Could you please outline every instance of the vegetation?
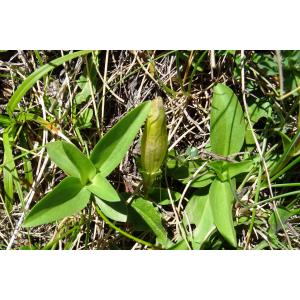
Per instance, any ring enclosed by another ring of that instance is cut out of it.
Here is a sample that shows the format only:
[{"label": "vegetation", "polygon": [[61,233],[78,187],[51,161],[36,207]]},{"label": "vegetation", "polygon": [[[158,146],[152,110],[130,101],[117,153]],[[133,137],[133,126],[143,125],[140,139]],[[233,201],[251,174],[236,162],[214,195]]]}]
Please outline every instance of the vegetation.
[{"label": "vegetation", "polygon": [[300,245],[299,236],[300,194],[299,185],[300,137],[299,106],[300,84],[300,51],[35,51],[0,51],[0,177],[0,243],[1,249],[217,249],[298,249]]}]

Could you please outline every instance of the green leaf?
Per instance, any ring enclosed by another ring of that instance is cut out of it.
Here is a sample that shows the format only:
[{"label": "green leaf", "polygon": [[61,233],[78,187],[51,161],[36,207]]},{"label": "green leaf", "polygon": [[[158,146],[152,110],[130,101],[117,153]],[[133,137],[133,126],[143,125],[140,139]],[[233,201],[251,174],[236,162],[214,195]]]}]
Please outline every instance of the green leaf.
[{"label": "green leaf", "polygon": [[213,171],[208,171],[208,172],[198,177],[192,182],[190,186],[192,187],[199,188],[207,186],[212,183],[216,175],[215,174]]},{"label": "green leaf", "polygon": [[[282,229],[282,224],[284,225],[290,217],[294,216],[295,215],[299,215],[300,213],[300,209],[289,210],[283,207],[278,207],[277,209],[277,213],[274,211],[270,217],[268,221],[270,226],[269,231],[269,233],[274,234],[275,234]],[[279,219],[280,217],[280,221]]]},{"label": "green leaf", "polygon": [[130,112],[124,117],[115,125],[105,135],[96,145],[94,149],[91,154],[91,160],[104,177],[107,177],[117,166],[122,160],[128,150],[140,128],[143,124],[147,117],[150,109],[151,103],[150,101],[146,101],[140,105]]},{"label": "green leaf", "polygon": [[187,244],[185,240],[181,240],[179,241],[175,244],[170,246],[168,249],[169,250],[187,250],[189,249]]},{"label": "green leaf", "polygon": [[0,126],[2,127],[6,127],[10,125],[12,121],[7,115],[6,115],[1,114],[0,117]]},{"label": "green leaf", "polygon": [[215,224],[218,230],[222,235],[233,247],[237,247],[236,234],[234,227],[232,213],[232,207],[234,199],[233,193],[231,189],[229,181],[221,182],[217,177],[213,182],[210,187],[209,194],[209,198],[211,206]]},{"label": "green leaf", "polygon": [[201,246],[213,231],[217,227],[214,225],[214,221],[211,207],[209,199],[209,195],[202,195],[198,190],[191,198],[188,203],[185,209],[184,217],[183,221],[186,228],[190,225],[194,224],[196,226],[192,233],[191,241],[192,240],[193,249],[200,249]]},{"label": "green leaf", "polygon": [[127,214],[128,216],[126,204],[122,201],[114,202],[108,202],[101,199],[96,196],[95,195],[95,199],[97,204],[103,213],[109,218],[116,221],[121,222],[126,222],[127,220]]},{"label": "green leaf", "polygon": [[253,160],[243,160],[245,161],[237,162],[238,163],[228,162],[226,163],[223,168],[223,176],[227,176],[224,174],[228,174],[230,178],[232,178],[242,173],[248,172],[253,168],[254,162]]},{"label": "green leaf", "polygon": [[288,149],[292,141],[291,140],[286,134],[280,131],[278,131],[278,133],[281,137],[282,143],[283,145],[283,149],[285,153]]},{"label": "green leaf", "polygon": [[236,96],[230,88],[223,84],[217,84],[214,89],[213,94],[210,127],[211,129],[210,136],[212,151],[213,152],[220,155],[227,156],[239,152],[243,146],[245,131],[245,122],[242,108]]},{"label": "green leaf", "polygon": [[225,177],[223,173],[223,168],[226,162],[225,161],[217,160],[215,161],[211,161],[208,165],[210,169],[214,171],[218,178],[222,181],[226,181],[228,177],[227,178],[227,173],[225,173]]},{"label": "green leaf", "polygon": [[17,192],[19,198],[22,204],[24,198],[22,188],[20,182],[18,173],[16,168],[13,154],[13,150],[11,144],[13,142],[16,132],[17,128],[13,122],[10,126],[6,127],[3,132],[3,148],[4,152],[3,159],[3,175],[4,193],[5,191],[4,200],[5,206],[9,214],[12,209],[14,202],[14,192]]},{"label": "green leaf", "polygon": [[[285,208],[277,208],[277,211],[278,215],[274,212],[273,212],[268,221],[270,226],[269,231],[272,235],[272,233],[275,234],[280,230],[282,229],[282,227],[281,223],[284,224],[289,218],[291,215],[290,211],[289,211]],[[278,217],[279,214],[279,218]],[[278,219],[280,218],[280,220]],[[279,221],[281,220],[281,222]]]},{"label": "green leaf", "polygon": [[90,198],[90,192],[82,186],[79,179],[74,177],[67,177],[60,182],[56,187],[43,198],[34,206],[26,217],[23,226],[26,227],[32,227],[56,221],[66,217],[70,216],[79,212],[87,205]]},{"label": "green leaf", "polygon": [[289,145],[286,145],[286,148],[284,152],[280,158],[272,168],[270,174],[270,176],[272,176],[279,172],[285,167],[287,163],[291,160],[292,156],[296,155],[299,150],[300,146],[300,130],[298,130],[296,134],[294,136]]},{"label": "green leaf", "polygon": [[11,118],[16,107],[21,100],[22,98],[27,92],[30,88],[32,88],[35,83],[46,74],[51,71],[58,66],[62,65],[65,62],[83,55],[85,55],[91,52],[91,50],[81,50],[83,51],[78,51],[58,58],[54,60],[49,63],[42,66],[27,77],[17,89],[14,93],[12,97],[11,97],[7,106],[7,110]]},{"label": "green leaf", "polygon": [[4,130],[3,135],[3,144],[4,152],[3,161],[4,165],[3,170],[3,174],[4,194],[5,192],[4,199],[6,208],[9,213],[11,212],[13,204],[13,197],[14,193],[13,182],[13,174],[16,167],[13,158],[12,150],[9,139],[9,135],[10,127],[8,127]]},{"label": "green leaf", "polygon": [[87,109],[83,111],[81,115],[79,116],[78,121],[78,127],[79,129],[90,128],[92,124],[91,125],[91,121],[93,116],[93,110],[91,108],[87,108]]},{"label": "green leaf", "polygon": [[[78,105],[82,103],[87,101],[94,92],[95,94],[97,82],[97,68],[99,64],[98,59],[93,60],[93,57],[89,57],[88,62],[84,75],[81,75],[78,81],[77,82],[81,90],[76,96],[75,99],[76,104]],[[96,65],[94,63],[95,61]]]},{"label": "green leaf", "polygon": [[82,184],[84,185],[89,181],[87,180],[92,180],[96,173],[96,169],[89,159],[82,154],[79,149],[72,144],[68,143],[64,141],[57,141],[55,142],[51,142],[46,145],[47,150],[50,157],[56,164],[59,167],[67,174],[74,177],[81,179]]},{"label": "green leaf", "polygon": [[118,194],[114,188],[106,178],[104,177],[99,173],[92,178],[92,183],[86,186],[87,189],[98,197],[109,202],[115,202],[120,201],[120,198]]},{"label": "green leaf", "polygon": [[258,99],[260,100],[256,100],[250,105],[249,106],[249,114],[252,124],[254,124],[260,120],[258,119],[264,118],[262,117],[269,118],[271,117],[272,110],[272,106],[270,102],[266,99]]},{"label": "green leaf", "polygon": [[138,198],[133,200],[131,206],[144,220],[149,226],[155,234],[157,238],[157,242],[163,246],[163,247],[167,248],[169,247],[171,242],[170,241],[167,236],[167,232],[166,231],[162,225],[161,221],[161,217],[158,211],[156,210],[151,202],[142,198]]}]

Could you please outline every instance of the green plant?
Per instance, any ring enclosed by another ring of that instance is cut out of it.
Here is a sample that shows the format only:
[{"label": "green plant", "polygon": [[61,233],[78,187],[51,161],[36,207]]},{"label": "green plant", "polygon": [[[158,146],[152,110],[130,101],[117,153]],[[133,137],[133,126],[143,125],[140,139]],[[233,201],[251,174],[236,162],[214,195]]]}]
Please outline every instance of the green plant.
[{"label": "green plant", "polygon": [[[3,174],[5,197],[5,202],[6,210],[10,213],[14,204],[13,197],[14,191],[17,191],[21,202],[23,205],[23,196],[13,157],[11,144],[12,144],[15,135],[25,122],[31,121],[39,124],[46,128],[51,124],[39,116],[39,115],[25,111],[21,108],[17,109],[19,103],[27,92],[35,85],[38,80],[57,67],[70,60],[90,53],[90,50],[86,50],[82,51],[79,51],[65,55],[43,65],[30,75],[22,82],[9,100],[7,107],[8,115],[0,114],[0,125],[5,128],[5,132],[3,136],[4,152],[4,169]],[[25,159],[24,161],[25,173],[28,174],[28,169],[31,170],[31,164]],[[23,133],[23,144],[25,137]]]},{"label": "green plant", "polygon": [[55,221],[70,216],[79,212],[88,204],[93,193],[97,204],[106,216],[116,221],[125,222],[127,217],[125,204],[121,200],[118,194],[106,178],[116,167],[121,161],[129,148],[139,129],[143,124],[149,112],[151,102],[148,101],[143,103],[130,112],[124,117],[97,143],[92,152],[90,158],[83,155],[78,148],[73,145],[63,141],[59,141],[48,143],[46,147],[50,157],[68,176],[34,206],[26,217],[23,226],[26,227],[31,227]]},{"label": "green plant", "polygon": [[[230,157],[236,157],[244,144],[246,126],[243,111],[239,102],[235,94],[230,88],[223,84],[217,84],[214,88],[210,116],[210,147],[211,155],[216,159],[206,162],[197,158],[197,155],[187,160],[181,160],[169,154],[168,169],[171,176],[181,180],[181,182],[197,189],[197,190],[190,199],[185,209],[183,223],[185,227],[190,227],[194,223],[195,227],[188,235],[188,239],[191,243],[193,249],[198,249],[202,247],[207,240],[217,229],[228,243],[233,247],[237,247],[235,227],[232,212],[233,203],[237,200],[236,191],[236,177],[243,173],[249,172],[255,164],[255,160],[243,160],[239,162]],[[178,244],[182,248],[182,240]],[[199,175],[195,175],[199,170]]]},{"label": "green plant", "polygon": [[[192,161],[200,171],[202,168],[204,171],[199,177],[183,181],[183,183],[199,188],[209,186],[208,192],[200,194],[195,194],[189,201],[184,214],[183,224],[179,224],[182,238],[185,239],[186,247],[190,247],[188,243],[191,242],[193,248],[198,250],[212,232],[217,229],[229,244],[233,247],[237,247],[237,242],[232,213],[232,208],[236,195],[236,182],[235,177],[242,173],[250,171],[253,166],[254,162],[246,160],[238,162],[230,160],[230,156],[238,154],[244,143],[246,125],[242,108],[236,96],[230,88],[223,84],[217,84],[214,89],[211,111],[211,130],[210,134],[211,152],[218,157],[223,158],[222,160],[215,160],[207,163]],[[159,220],[159,212],[153,208],[151,193],[148,196],[148,191],[146,188],[145,199],[139,198],[134,200],[132,206],[149,226],[157,236],[157,241],[165,247],[175,247],[172,243],[166,239],[166,233],[158,220]],[[157,123],[157,127],[150,128],[157,134],[157,137],[149,141],[152,151],[149,156],[145,156],[144,161],[147,160],[149,168],[154,166],[155,170],[150,172],[156,176],[162,162],[164,155],[164,146],[162,147],[159,138],[165,139],[165,134],[164,130],[165,123]],[[187,234],[185,229],[191,222],[197,226],[191,235]],[[144,150],[147,146],[147,138],[142,140],[142,156],[148,153]],[[147,137],[150,129],[146,127],[144,134]],[[180,168],[176,168],[176,162],[175,164],[176,173],[180,176]],[[144,187],[148,185],[150,180],[144,180]],[[147,120],[153,123],[151,113]],[[158,160],[154,157],[153,153],[157,154]],[[193,170],[190,175],[195,176]],[[155,219],[158,221],[150,222]]]}]

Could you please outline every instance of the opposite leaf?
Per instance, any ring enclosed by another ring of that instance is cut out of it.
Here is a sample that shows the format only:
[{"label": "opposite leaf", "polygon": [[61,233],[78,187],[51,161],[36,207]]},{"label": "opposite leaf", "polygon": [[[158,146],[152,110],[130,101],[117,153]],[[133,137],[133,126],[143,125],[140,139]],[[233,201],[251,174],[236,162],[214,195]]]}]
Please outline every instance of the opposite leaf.
[{"label": "opposite leaf", "polygon": [[132,203],[132,207],[144,220],[149,226],[155,234],[157,238],[157,242],[166,248],[170,247],[172,242],[168,239],[166,231],[162,225],[161,221],[161,217],[158,211],[156,210],[151,202],[142,198],[136,198]]},{"label": "opposite leaf", "polygon": [[103,213],[109,218],[115,221],[122,222],[126,222],[127,220],[127,208],[124,202],[124,201],[121,200],[117,202],[108,202],[101,199],[96,196],[95,195],[95,199],[97,204]]},{"label": "opposite leaf", "polygon": [[81,183],[84,185],[95,176],[96,170],[94,166],[89,159],[82,154],[79,149],[72,144],[62,141],[57,141],[55,142],[51,142],[46,145],[47,151],[50,157],[56,164],[59,167],[68,175],[81,179]]},{"label": "opposite leaf", "polygon": [[184,224],[186,228],[193,224],[196,226],[192,233],[192,243],[193,249],[199,249],[203,243],[215,229],[214,221],[211,206],[209,199],[209,195],[202,195],[196,192],[189,201],[185,209],[184,218]]},{"label": "opposite leaf", "polygon": [[87,205],[90,198],[90,192],[84,188],[82,186],[79,179],[72,177],[67,177],[58,185],[35,205],[24,220],[23,227],[32,227],[52,222],[70,216],[79,212]]},{"label": "opposite leaf", "polygon": [[234,163],[232,162],[226,162],[226,163],[223,168],[223,176],[226,177],[227,177],[227,173],[229,177],[232,178],[242,173],[245,173],[251,171],[255,163],[254,160],[245,160],[243,161]]},{"label": "opposite leaf", "polygon": [[120,198],[118,194],[112,185],[110,184],[108,180],[99,173],[92,179],[92,184],[86,186],[87,189],[98,197],[102,199],[107,201],[112,202],[120,201]]},{"label": "opposite leaf", "polygon": [[245,122],[242,108],[235,94],[230,88],[223,84],[218,84],[214,87],[211,114],[211,126],[210,124],[211,132],[211,146],[212,152],[220,155],[227,156],[239,152],[244,142],[245,130]]},{"label": "opposite leaf", "polygon": [[130,112],[124,117],[115,125],[105,135],[96,145],[94,149],[91,154],[91,160],[104,177],[108,176],[117,166],[122,160],[128,150],[140,128],[145,121],[148,115],[150,109],[151,103],[150,101],[146,101],[140,105]]},{"label": "opposite leaf", "polygon": [[218,230],[222,235],[233,247],[237,247],[236,234],[233,223],[232,208],[234,198],[229,181],[221,182],[217,177],[213,182],[210,187],[209,194],[209,198],[214,219],[215,224]]}]

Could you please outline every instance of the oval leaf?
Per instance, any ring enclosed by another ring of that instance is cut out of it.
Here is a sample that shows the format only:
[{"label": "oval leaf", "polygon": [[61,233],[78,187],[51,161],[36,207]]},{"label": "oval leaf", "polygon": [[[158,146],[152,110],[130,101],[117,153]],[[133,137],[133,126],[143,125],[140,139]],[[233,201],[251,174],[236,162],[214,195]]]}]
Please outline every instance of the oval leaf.
[{"label": "oval leaf", "polygon": [[233,247],[237,247],[236,234],[233,222],[232,211],[232,207],[234,198],[229,181],[222,182],[216,178],[210,186],[209,195],[210,204],[211,206],[215,224],[218,230],[222,235]]},{"label": "oval leaf", "polygon": [[114,188],[105,177],[103,177],[99,172],[93,179],[91,184],[86,186],[87,189],[98,197],[102,199],[107,201],[112,202],[120,201],[120,198],[118,194]]},{"label": "oval leaf", "polygon": [[54,142],[46,144],[47,151],[50,157],[55,163],[59,167],[68,175],[81,179],[82,184],[85,184],[95,176],[96,170],[94,166],[89,159],[82,154],[79,149],[72,144],[68,143],[64,141],[58,141]]},{"label": "oval leaf", "polygon": [[32,227],[52,222],[70,216],[79,212],[87,205],[90,197],[90,192],[84,188],[82,186],[79,179],[72,177],[67,177],[58,185],[35,205],[24,220],[23,227]]},{"label": "oval leaf", "polygon": [[125,155],[134,139],[140,128],[143,124],[147,117],[150,109],[151,103],[150,101],[146,101],[140,105],[130,112],[124,117],[115,125],[105,135],[96,145],[94,149],[91,154],[91,160],[104,177],[108,176],[117,166],[121,161]]},{"label": "oval leaf", "polygon": [[109,218],[116,221],[121,222],[126,222],[127,220],[127,208],[124,202],[123,201],[113,202],[108,202],[101,199],[96,196],[95,195],[95,199],[97,204],[103,213]]},{"label": "oval leaf", "polygon": [[252,160],[243,160],[243,161],[235,163],[231,162],[226,162],[228,163],[224,165],[223,170],[223,176],[225,177],[227,173],[229,177],[232,178],[242,173],[250,172],[254,165],[254,161]]},{"label": "oval leaf", "polygon": [[217,84],[214,89],[212,102],[210,126],[211,130],[210,135],[212,152],[220,155],[227,156],[239,152],[244,142],[245,130],[245,122],[242,108],[236,96],[230,88],[223,84]]},{"label": "oval leaf", "polygon": [[213,232],[216,227],[214,223],[214,220],[208,194],[206,195],[202,195],[197,191],[191,198],[188,203],[185,209],[184,220],[184,226],[187,227],[192,224],[196,226],[193,231],[191,240],[192,240],[193,249],[199,249],[203,243],[209,236]]},{"label": "oval leaf", "polygon": [[168,239],[166,230],[165,229],[162,225],[161,221],[161,217],[158,211],[156,210],[151,202],[142,198],[138,198],[133,201],[131,206],[144,220],[149,226],[155,234],[157,238],[157,242],[166,248],[170,247],[172,242]]},{"label": "oval leaf", "polygon": [[14,93],[12,97],[11,97],[7,106],[7,110],[11,118],[16,107],[28,90],[41,78],[56,67],[61,65],[65,62],[80,56],[87,54],[91,52],[91,50],[81,50],[83,51],[79,51],[63,56],[51,61],[51,62],[42,66],[26,78]]}]

